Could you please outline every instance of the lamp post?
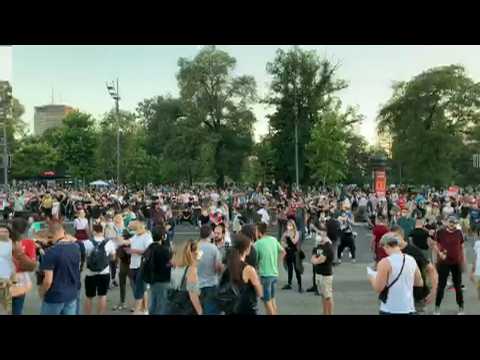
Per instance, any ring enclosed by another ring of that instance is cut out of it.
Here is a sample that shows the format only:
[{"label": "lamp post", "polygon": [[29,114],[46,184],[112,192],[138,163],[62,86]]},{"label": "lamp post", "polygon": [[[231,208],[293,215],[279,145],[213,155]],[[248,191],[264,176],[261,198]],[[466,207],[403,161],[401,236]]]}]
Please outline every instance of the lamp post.
[{"label": "lamp post", "polygon": [[116,171],[117,185],[118,187],[120,184],[120,127],[119,104],[120,99],[119,92],[119,83],[117,77],[116,83],[116,87],[113,81],[111,84],[106,83],[107,89],[110,95],[115,101],[115,111],[117,122],[117,128],[116,149],[117,167]]},{"label": "lamp post", "polygon": [[3,159],[4,181],[4,185],[6,190],[8,186],[8,179],[9,157],[8,152],[7,133],[6,128],[8,119],[10,119],[12,115],[12,90],[8,82],[0,82],[0,120],[2,127],[2,141],[1,145],[3,146]]}]

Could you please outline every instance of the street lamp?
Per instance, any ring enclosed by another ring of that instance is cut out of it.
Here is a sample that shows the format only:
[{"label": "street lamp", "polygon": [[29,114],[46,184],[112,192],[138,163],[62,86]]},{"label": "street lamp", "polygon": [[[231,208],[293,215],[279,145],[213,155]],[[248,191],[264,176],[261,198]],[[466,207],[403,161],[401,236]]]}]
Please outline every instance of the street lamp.
[{"label": "street lamp", "polygon": [[117,186],[121,185],[120,184],[120,127],[119,104],[120,99],[119,90],[119,83],[117,77],[116,83],[116,87],[113,81],[111,84],[107,83],[106,86],[110,96],[115,100],[115,104],[117,124],[117,139],[116,144],[117,166]]},{"label": "street lamp", "polygon": [[3,149],[3,158],[4,180],[5,190],[8,185],[8,174],[9,160],[7,138],[7,134],[6,130],[7,122],[12,116],[12,90],[10,84],[7,82],[0,82],[0,121],[2,125],[3,135],[2,143]]}]

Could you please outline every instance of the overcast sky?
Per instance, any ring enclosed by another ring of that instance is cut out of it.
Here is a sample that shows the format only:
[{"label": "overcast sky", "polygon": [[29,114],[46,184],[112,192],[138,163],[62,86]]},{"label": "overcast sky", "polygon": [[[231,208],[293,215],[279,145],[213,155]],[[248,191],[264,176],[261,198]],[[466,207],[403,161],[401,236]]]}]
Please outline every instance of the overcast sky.
[{"label": "overcast sky", "polygon": [[[179,95],[175,76],[178,70],[177,62],[180,57],[194,58],[199,49],[200,45],[112,46],[38,46],[13,46],[13,93],[27,109],[24,119],[32,128],[33,124],[33,107],[51,103],[53,87],[55,103],[64,103],[99,117],[110,109],[113,104],[105,89],[105,81],[120,78],[121,109],[134,111],[138,102],[146,98],[164,94]],[[348,81],[350,87],[338,94],[345,105],[357,106],[366,119],[361,128],[362,134],[371,142],[375,141],[375,119],[381,104],[386,102],[391,95],[391,85],[393,81],[406,80],[431,67],[452,64],[463,64],[474,81],[480,81],[480,46],[461,46],[337,45],[301,46],[317,50],[320,55],[340,64],[338,76]],[[291,47],[282,45],[226,45],[221,47],[237,59],[236,74],[252,75],[256,78],[259,96],[265,95],[270,81],[265,69],[267,62],[274,59],[276,49]],[[255,127],[257,138],[267,131],[266,115],[272,110],[259,105],[254,107],[258,121]],[[8,52],[0,48],[0,78],[9,76],[11,67]]]}]

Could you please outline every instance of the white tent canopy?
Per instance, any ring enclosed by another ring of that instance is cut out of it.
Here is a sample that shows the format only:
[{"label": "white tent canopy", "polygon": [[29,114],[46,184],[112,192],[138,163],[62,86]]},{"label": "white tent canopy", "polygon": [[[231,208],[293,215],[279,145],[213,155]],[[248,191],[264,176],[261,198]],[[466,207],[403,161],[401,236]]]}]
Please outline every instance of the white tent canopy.
[{"label": "white tent canopy", "polygon": [[105,187],[107,187],[111,185],[107,182],[101,180],[97,180],[97,181],[92,182],[88,185],[92,186]]}]

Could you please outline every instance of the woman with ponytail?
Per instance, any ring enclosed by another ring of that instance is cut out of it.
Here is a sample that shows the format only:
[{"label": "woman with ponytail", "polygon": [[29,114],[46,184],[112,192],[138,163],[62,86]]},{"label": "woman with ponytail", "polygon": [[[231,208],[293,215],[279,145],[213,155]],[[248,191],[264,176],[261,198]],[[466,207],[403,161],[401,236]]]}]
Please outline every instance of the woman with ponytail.
[{"label": "woman with ponytail", "polygon": [[229,252],[229,255],[227,259],[227,266],[231,284],[237,288],[239,292],[238,304],[235,306],[235,310],[231,315],[257,315],[257,310],[258,298],[262,296],[263,292],[259,277],[254,267],[246,263],[246,258],[250,253],[252,246],[252,241],[246,236],[242,234],[236,234],[234,237],[233,245]]}]

